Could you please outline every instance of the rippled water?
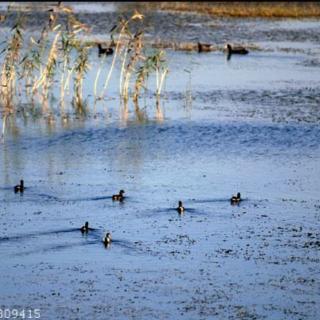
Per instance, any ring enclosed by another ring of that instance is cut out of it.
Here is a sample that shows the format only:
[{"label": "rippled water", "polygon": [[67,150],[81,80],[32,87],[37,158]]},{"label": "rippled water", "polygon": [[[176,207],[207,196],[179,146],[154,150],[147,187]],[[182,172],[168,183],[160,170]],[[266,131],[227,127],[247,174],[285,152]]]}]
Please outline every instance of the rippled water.
[{"label": "rippled water", "polygon": [[[146,107],[147,119],[139,122],[131,110],[126,121],[119,112],[117,70],[111,84],[110,94],[113,99],[97,106],[96,115],[90,113],[85,117],[61,119],[57,108],[52,123],[35,115],[28,105],[20,105],[20,112],[8,122],[5,140],[0,146],[0,219],[2,227],[0,238],[0,308],[39,308],[44,319],[202,319],[315,319],[319,313],[319,217],[320,212],[319,185],[320,170],[319,87],[319,66],[304,63],[316,58],[319,21],[214,19],[198,15],[178,15],[171,13],[150,13],[150,34],[186,39],[211,40],[218,43],[233,39],[258,44],[262,49],[227,61],[222,52],[203,54],[168,51],[170,70],[162,102],[164,120],[155,117],[153,96],[149,91],[141,104]],[[98,29],[115,13],[88,13],[80,13]],[[230,206],[229,197],[240,190],[243,200],[239,206]],[[13,187],[23,177],[27,188],[22,195],[13,193]],[[123,203],[113,202],[110,196],[124,188],[126,197]],[[107,231],[111,232],[114,240],[110,247],[104,248],[102,238]],[[95,230],[83,235],[79,230],[86,220]],[[181,216],[174,210],[181,199],[186,207],[186,213]],[[93,68],[99,64],[93,51],[91,57]],[[191,88],[192,104],[185,102]],[[88,76],[89,82],[96,75],[93,70]]]}]

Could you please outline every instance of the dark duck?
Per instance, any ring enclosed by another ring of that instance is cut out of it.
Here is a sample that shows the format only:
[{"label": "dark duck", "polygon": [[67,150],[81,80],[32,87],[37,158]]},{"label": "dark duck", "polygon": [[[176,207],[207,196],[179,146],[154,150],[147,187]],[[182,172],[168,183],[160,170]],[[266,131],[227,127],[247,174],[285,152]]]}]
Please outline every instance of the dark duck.
[{"label": "dark duck", "polygon": [[112,196],[112,200],[115,201],[123,201],[124,197],[124,195],[122,195],[126,192],[124,190],[120,190],[119,193],[120,194],[116,194]]},{"label": "dark duck", "polygon": [[230,200],[231,204],[236,204],[241,203],[239,202],[243,199],[241,199],[241,195],[239,191],[236,196],[232,196]]},{"label": "dark duck", "polygon": [[178,203],[178,207],[176,209],[180,215],[181,214],[185,211],[185,208],[183,206],[182,201],[179,201]]},{"label": "dark duck", "polygon": [[108,234],[107,232],[104,238],[103,237],[103,242],[105,246],[111,245],[110,244],[112,240],[111,235],[112,234],[108,232]]},{"label": "dark duck", "polygon": [[86,224],[80,228],[80,231],[83,233],[89,233],[87,232],[94,229],[89,227],[89,223],[88,221],[84,223]]},{"label": "dark duck", "polygon": [[239,54],[244,55],[249,53],[249,51],[245,48],[241,46],[233,47],[229,44],[226,45],[227,54],[228,58],[230,58],[232,54]]},{"label": "dark duck", "polygon": [[16,193],[21,192],[19,193],[23,193],[25,188],[24,185],[24,180],[20,180],[20,184],[15,186],[14,188],[14,192]]},{"label": "dark duck", "polygon": [[98,48],[98,52],[99,56],[104,55],[112,55],[114,51],[113,48],[109,47],[107,48],[103,48],[100,43],[97,44]]},{"label": "dark duck", "polygon": [[204,52],[210,52],[211,50],[211,46],[210,44],[206,44],[198,42],[198,51],[199,53]]}]

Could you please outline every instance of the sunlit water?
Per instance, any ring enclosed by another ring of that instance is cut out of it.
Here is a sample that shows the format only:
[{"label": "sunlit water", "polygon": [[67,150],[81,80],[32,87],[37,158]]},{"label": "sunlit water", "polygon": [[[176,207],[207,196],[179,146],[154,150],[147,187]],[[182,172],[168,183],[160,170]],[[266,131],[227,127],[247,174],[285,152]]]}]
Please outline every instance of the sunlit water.
[{"label": "sunlit water", "polygon": [[[150,90],[141,101],[141,106],[146,107],[147,119],[139,122],[131,108],[127,119],[121,115],[117,96],[119,69],[115,70],[108,93],[112,99],[97,104],[95,117],[91,97],[88,104],[91,112],[85,117],[75,118],[70,105],[65,106],[71,117],[63,121],[56,103],[52,101],[54,121],[36,117],[28,107],[7,122],[5,140],[0,146],[0,218],[2,229],[0,240],[0,308],[39,308],[44,319],[211,319],[315,319],[319,313],[319,217],[320,211],[319,188],[320,167],[319,90],[319,65],[306,65],[319,46],[307,40],[298,46],[304,52],[282,51],[272,30],[278,28],[301,34],[319,28],[319,22],[312,20],[304,22],[285,20],[274,22],[235,20],[232,28],[226,19],[224,32],[231,36],[236,26],[249,26],[255,42],[262,31],[270,31],[274,37],[270,41],[274,51],[263,50],[250,52],[248,56],[233,57],[228,62],[222,52],[203,54],[168,51],[167,55],[170,70],[162,101],[163,120],[155,115],[155,102]],[[206,17],[189,18],[200,27],[189,28],[189,35],[177,27],[174,31],[175,37],[188,37],[201,32],[208,21]],[[94,50],[91,55],[93,69],[89,74],[85,92],[90,93],[99,61]],[[230,206],[229,197],[240,190],[244,200],[238,206]],[[23,195],[13,193],[13,187],[22,177],[25,181],[26,189]],[[124,188],[126,197],[123,203],[113,202],[110,196]],[[77,230],[86,220],[96,229],[86,235]],[[114,242],[106,249],[101,240],[107,231],[111,231]],[[187,211],[181,217],[174,209],[182,199]],[[282,37],[282,47],[297,48],[296,42]],[[189,89],[192,95],[192,104],[185,102]]]}]

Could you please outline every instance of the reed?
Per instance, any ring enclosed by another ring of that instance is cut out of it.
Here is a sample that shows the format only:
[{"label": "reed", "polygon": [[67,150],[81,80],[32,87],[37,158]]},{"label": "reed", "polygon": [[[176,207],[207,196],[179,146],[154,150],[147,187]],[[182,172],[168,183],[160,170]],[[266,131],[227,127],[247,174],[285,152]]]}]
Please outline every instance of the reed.
[{"label": "reed", "polygon": [[99,68],[98,68],[94,83],[94,98],[95,104],[97,100],[100,100],[100,98],[98,98],[97,93],[97,88],[101,73],[103,65],[105,61],[106,57],[106,55],[103,55],[103,57],[101,61],[100,62]]},{"label": "reed", "polygon": [[78,54],[75,64],[74,73],[75,73],[74,78],[74,105],[76,106],[76,110],[82,113],[84,109],[83,96],[83,82],[85,74],[86,74],[90,67],[89,63],[88,50],[90,48],[84,45],[80,45],[76,47]]},{"label": "reed", "polygon": [[164,56],[164,51],[160,50],[155,53],[155,54],[148,56],[145,60],[144,64],[138,69],[137,73],[137,77],[135,83],[135,89],[133,97],[134,102],[137,103],[140,92],[142,87],[144,87],[146,81],[151,73],[154,72],[156,73],[156,96],[158,101],[160,98],[161,92],[165,78],[168,72],[168,68],[166,66]]},{"label": "reed", "polygon": [[31,93],[32,89],[32,84],[35,80],[34,79],[34,73],[37,68],[37,64],[39,63],[39,58],[37,54],[31,50],[27,52],[23,58],[20,63],[22,69],[21,76],[18,80],[24,79],[25,83],[26,93],[27,96],[29,96],[33,93]]},{"label": "reed", "polygon": [[[115,63],[118,56],[121,55],[121,50],[122,38],[125,37],[124,42],[123,49],[124,55],[122,60],[122,64],[120,78],[120,96],[122,96],[124,100],[128,100],[128,93],[127,91],[130,78],[130,70],[133,66],[136,59],[132,57],[137,57],[136,53],[131,54],[131,58],[129,63],[125,69],[126,58],[128,54],[132,48],[138,48],[135,44],[136,40],[139,41],[137,37],[132,35],[130,28],[130,23],[143,20],[144,16],[139,13],[140,12],[135,11],[133,15],[128,19],[121,17],[118,24],[114,26],[111,30],[111,38],[113,43],[116,43],[116,47],[111,66],[107,75],[100,98],[102,99],[109,83],[113,69],[114,69]],[[119,39],[115,40],[115,36],[118,32],[118,38]],[[136,35],[140,33],[137,31]]]},{"label": "reed", "polygon": [[19,16],[17,21],[11,30],[11,38],[9,39],[7,47],[2,51],[5,55],[3,65],[1,71],[1,96],[3,100],[3,104],[8,108],[12,108],[13,106],[12,102],[15,94],[16,82],[18,74],[18,67],[20,59],[20,54],[23,43],[23,37],[22,33],[23,25],[23,17]]},{"label": "reed", "polygon": [[[137,11],[128,19],[121,18],[118,24],[113,28],[112,41],[117,33],[118,37],[116,41],[116,54],[114,57],[110,70],[111,71],[114,66],[115,59],[120,55],[121,64],[119,86],[120,99],[123,103],[124,108],[126,111],[130,95],[130,86],[131,80],[135,75],[134,84],[132,90],[132,99],[134,103],[136,115],[141,118],[143,113],[140,111],[138,102],[141,91],[141,89],[146,88],[147,80],[151,73],[155,72],[156,76],[156,87],[157,107],[159,107],[159,102],[164,81],[168,72],[168,69],[165,65],[165,56],[163,50],[158,50],[154,53],[149,53],[144,40],[144,26],[143,24],[144,16]],[[107,82],[110,78],[110,71],[107,78]],[[136,31],[132,31],[133,27]]]},{"label": "reed", "polygon": [[[37,90],[41,85],[42,89],[42,92],[43,96],[47,98],[48,96],[48,91],[50,87],[52,84],[56,69],[57,65],[57,60],[58,52],[57,46],[58,40],[61,35],[61,31],[58,31],[55,35],[54,39],[51,46],[48,56],[48,58],[42,73],[40,75],[38,79],[34,84],[32,90],[33,91]],[[59,29],[58,25],[55,30]]]},{"label": "reed", "polygon": [[72,72],[67,72],[73,69],[70,67],[71,61],[71,52],[72,50],[75,46],[74,41],[75,43],[75,35],[71,32],[67,31],[63,31],[61,36],[62,58],[62,66],[60,82],[60,103],[62,107],[63,105],[65,94],[65,89],[69,87],[68,86],[70,78]]},{"label": "reed", "polygon": [[[42,115],[46,115],[48,121],[53,124],[54,118],[48,98],[53,96],[55,82],[59,83],[60,95],[60,106],[63,118],[65,118],[64,105],[66,94],[69,94],[71,78],[73,82],[73,90],[72,101],[77,113],[84,114],[87,104],[84,94],[84,83],[87,73],[90,68],[90,49],[96,44],[83,41],[77,35],[82,32],[90,32],[90,28],[78,20],[70,8],[59,5],[58,7],[48,13],[48,17],[38,39],[31,37],[24,42],[23,35],[23,16],[19,16],[6,41],[6,48],[2,51],[1,82],[0,94],[1,98],[1,104],[12,111],[17,93],[16,86],[20,89],[20,96],[24,87],[27,100],[33,105],[37,102],[41,105]],[[101,60],[94,82],[93,93],[95,101],[104,97],[107,88],[117,60],[120,65],[119,92],[121,105],[124,105],[126,118],[128,114],[127,104],[132,94],[137,116],[142,119],[145,114],[139,109],[138,102],[142,88],[147,88],[147,80],[152,72],[156,74],[156,86],[157,108],[158,108],[162,89],[168,72],[165,62],[164,50],[155,50],[150,54],[144,40],[144,16],[137,11],[127,19],[123,16],[111,31],[111,43],[116,47],[111,64],[103,83],[103,87],[99,97],[98,88],[100,78],[105,61],[105,57]],[[9,111],[3,119],[1,136],[4,137],[11,114]],[[64,14],[66,19],[60,20],[60,14]],[[27,48],[22,48],[25,43]]]},{"label": "reed", "polygon": [[191,78],[192,80],[191,74],[192,76],[192,70],[186,69],[184,69],[184,73],[185,71],[188,75],[188,80],[186,85],[185,98],[185,109],[189,114],[192,108],[192,100],[193,102],[192,93],[192,83]]}]

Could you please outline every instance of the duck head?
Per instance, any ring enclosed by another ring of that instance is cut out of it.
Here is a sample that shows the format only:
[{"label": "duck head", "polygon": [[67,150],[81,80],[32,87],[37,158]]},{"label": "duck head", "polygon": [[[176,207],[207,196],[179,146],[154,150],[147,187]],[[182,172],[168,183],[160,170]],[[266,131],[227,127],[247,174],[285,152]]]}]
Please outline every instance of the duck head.
[{"label": "duck head", "polygon": [[232,48],[230,44],[228,44],[230,43],[226,44],[225,48],[226,48],[228,52],[231,52],[232,50]]},{"label": "duck head", "polygon": [[103,241],[105,245],[105,246],[109,246],[112,240],[111,235],[112,234],[108,232],[108,234],[107,232],[103,240]]}]

